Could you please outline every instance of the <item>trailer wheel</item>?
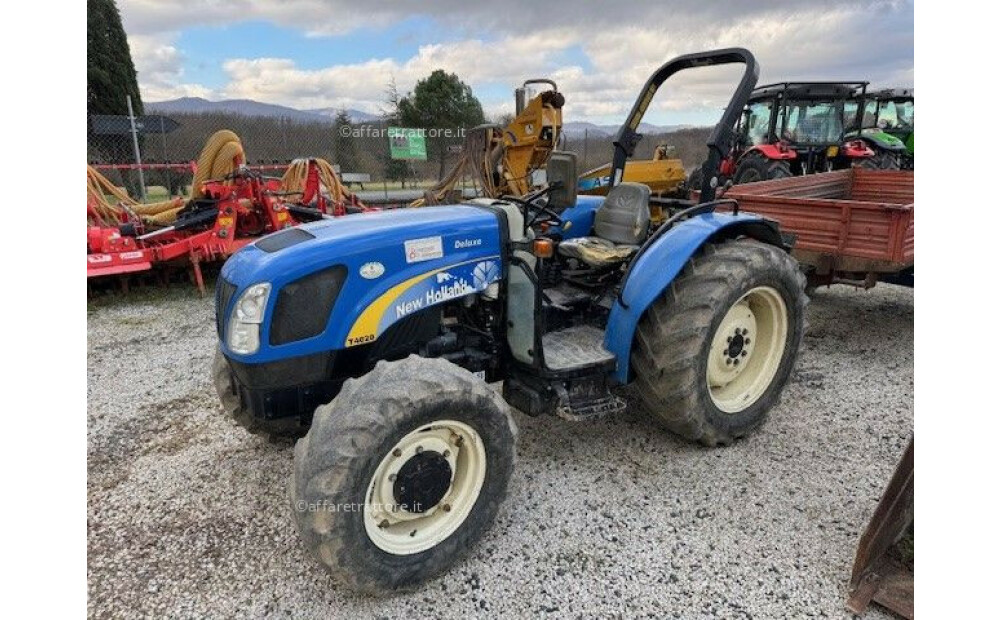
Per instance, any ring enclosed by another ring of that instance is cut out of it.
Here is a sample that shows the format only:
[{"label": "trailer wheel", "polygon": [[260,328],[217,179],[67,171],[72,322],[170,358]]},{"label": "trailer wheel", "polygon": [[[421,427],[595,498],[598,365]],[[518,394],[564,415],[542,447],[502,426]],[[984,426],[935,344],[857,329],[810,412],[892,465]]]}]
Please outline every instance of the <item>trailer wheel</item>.
[{"label": "trailer wheel", "polygon": [[752,152],[742,159],[736,168],[734,184],[740,184],[790,177],[793,175],[789,162],[785,160],[770,160],[756,152]]},{"label": "trailer wheel", "polygon": [[212,373],[213,383],[220,400],[221,407],[226,417],[232,420],[247,431],[252,434],[272,439],[302,437],[304,430],[297,419],[278,420],[265,425],[259,423],[243,405],[236,389],[229,365],[221,352],[217,349],[213,362]]},{"label": "trailer wheel", "polygon": [[760,425],[778,400],[797,357],[805,323],[805,279],[794,259],[776,247],[745,238],[707,245],[700,254],[692,259],[666,292],[648,308],[638,325],[631,361],[644,407],[667,429],[690,440],[710,446],[728,444]]},{"label": "trailer wheel", "polygon": [[415,585],[446,570],[490,528],[504,496],[514,467],[516,430],[507,405],[493,389],[467,371],[444,360],[413,357],[394,362],[379,362],[367,376],[346,382],[335,400],[317,409],[309,433],[296,444],[290,494],[295,523],[308,549],[340,582],[360,592],[383,593]]}]

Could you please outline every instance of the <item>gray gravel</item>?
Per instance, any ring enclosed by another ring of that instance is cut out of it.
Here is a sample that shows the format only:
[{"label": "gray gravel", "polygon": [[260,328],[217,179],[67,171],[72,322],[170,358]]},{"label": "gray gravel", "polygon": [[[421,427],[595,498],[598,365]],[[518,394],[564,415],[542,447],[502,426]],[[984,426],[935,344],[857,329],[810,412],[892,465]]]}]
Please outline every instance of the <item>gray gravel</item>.
[{"label": "gray gravel", "polygon": [[337,587],[299,545],[286,504],[285,491],[292,461],[292,446],[251,437],[221,417],[208,376],[215,342],[211,301],[183,287],[152,298],[140,294],[90,305],[88,325],[88,610],[91,617],[126,616],[463,617],[479,611],[494,615],[649,616],[695,618],[849,617],[842,605],[857,539],[911,433],[913,403],[912,290],[882,285],[866,292],[840,287],[818,291],[810,308],[811,331],[782,403],[759,432],[729,448],[705,449],[687,444],[656,428],[634,403],[621,417],[579,424],[517,414],[521,443],[510,495],[493,529],[463,562],[417,591],[384,599],[358,597]]}]

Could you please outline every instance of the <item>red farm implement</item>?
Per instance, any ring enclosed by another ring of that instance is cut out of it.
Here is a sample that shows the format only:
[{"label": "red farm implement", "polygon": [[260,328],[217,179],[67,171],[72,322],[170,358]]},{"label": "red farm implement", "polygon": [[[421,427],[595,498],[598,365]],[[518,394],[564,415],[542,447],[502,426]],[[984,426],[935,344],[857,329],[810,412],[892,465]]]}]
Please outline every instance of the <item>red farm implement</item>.
[{"label": "red farm implement", "polygon": [[[213,134],[196,165],[191,197],[152,204],[138,204],[92,168],[88,168],[88,196],[87,277],[119,276],[168,267],[190,267],[199,290],[205,292],[201,264],[224,259],[260,236],[304,222],[370,210],[342,185],[329,163],[320,159],[297,160],[291,163],[282,178],[269,177],[245,167],[242,148],[236,135],[226,131]],[[110,203],[108,194],[118,200]]]}]

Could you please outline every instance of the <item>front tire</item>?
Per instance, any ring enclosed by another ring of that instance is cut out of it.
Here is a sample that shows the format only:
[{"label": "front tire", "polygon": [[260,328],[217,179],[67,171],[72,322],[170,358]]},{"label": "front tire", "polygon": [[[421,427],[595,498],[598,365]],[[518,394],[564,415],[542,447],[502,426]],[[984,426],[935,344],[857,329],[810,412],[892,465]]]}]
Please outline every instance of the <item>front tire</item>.
[{"label": "front tire", "polygon": [[749,239],[739,239],[706,246],[700,255],[693,258],[664,294],[648,308],[638,325],[631,359],[643,405],[667,429],[683,437],[709,446],[728,444],[762,424],[771,408],[776,404],[797,357],[805,323],[805,279],[794,259],[781,249]]},{"label": "front tire", "polygon": [[514,467],[516,430],[507,405],[495,391],[467,371],[443,360],[412,357],[396,362],[379,362],[367,376],[346,382],[335,400],[318,408],[308,434],[296,444],[290,492],[295,523],[308,549],[339,581],[357,591],[384,593],[418,584],[446,570],[490,528],[505,494]]}]

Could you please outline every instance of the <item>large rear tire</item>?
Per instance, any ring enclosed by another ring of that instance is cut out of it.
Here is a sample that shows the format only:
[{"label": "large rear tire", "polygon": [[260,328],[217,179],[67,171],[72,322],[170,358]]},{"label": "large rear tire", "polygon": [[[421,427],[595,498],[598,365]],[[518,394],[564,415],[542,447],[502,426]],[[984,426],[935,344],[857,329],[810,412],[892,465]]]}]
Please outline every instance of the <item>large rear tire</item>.
[{"label": "large rear tire", "polygon": [[793,174],[789,162],[785,160],[770,160],[755,151],[750,153],[743,158],[737,166],[734,176],[734,184],[739,184],[756,182],[791,177]]},{"label": "large rear tire", "polygon": [[876,150],[874,157],[862,159],[860,165],[864,168],[878,170],[900,170],[899,155],[890,151]]},{"label": "large rear tire", "polygon": [[346,382],[335,400],[317,409],[309,433],[296,444],[290,492],[295,523],[308,549],[338,580],[354,590],[372,593],[384,593],[418,584],[446,570],[490,528],[505,494],[514,467],[516,431],[508,406],[494,390],[467,371],[443,360],[412,357],[396,362],[379,362],[367,376]]},{"label": "large rear tire", "polygon": [[776,404],[797,357],[805,323],[805,279],[794,259],[781,249],[748,238],[707,245],[685,268],[666,292],[647,309],[638,326],[631,360],[643,405],[667,429],[683,437],[709,446],[728,444],[762,424],[771,408]]}]

